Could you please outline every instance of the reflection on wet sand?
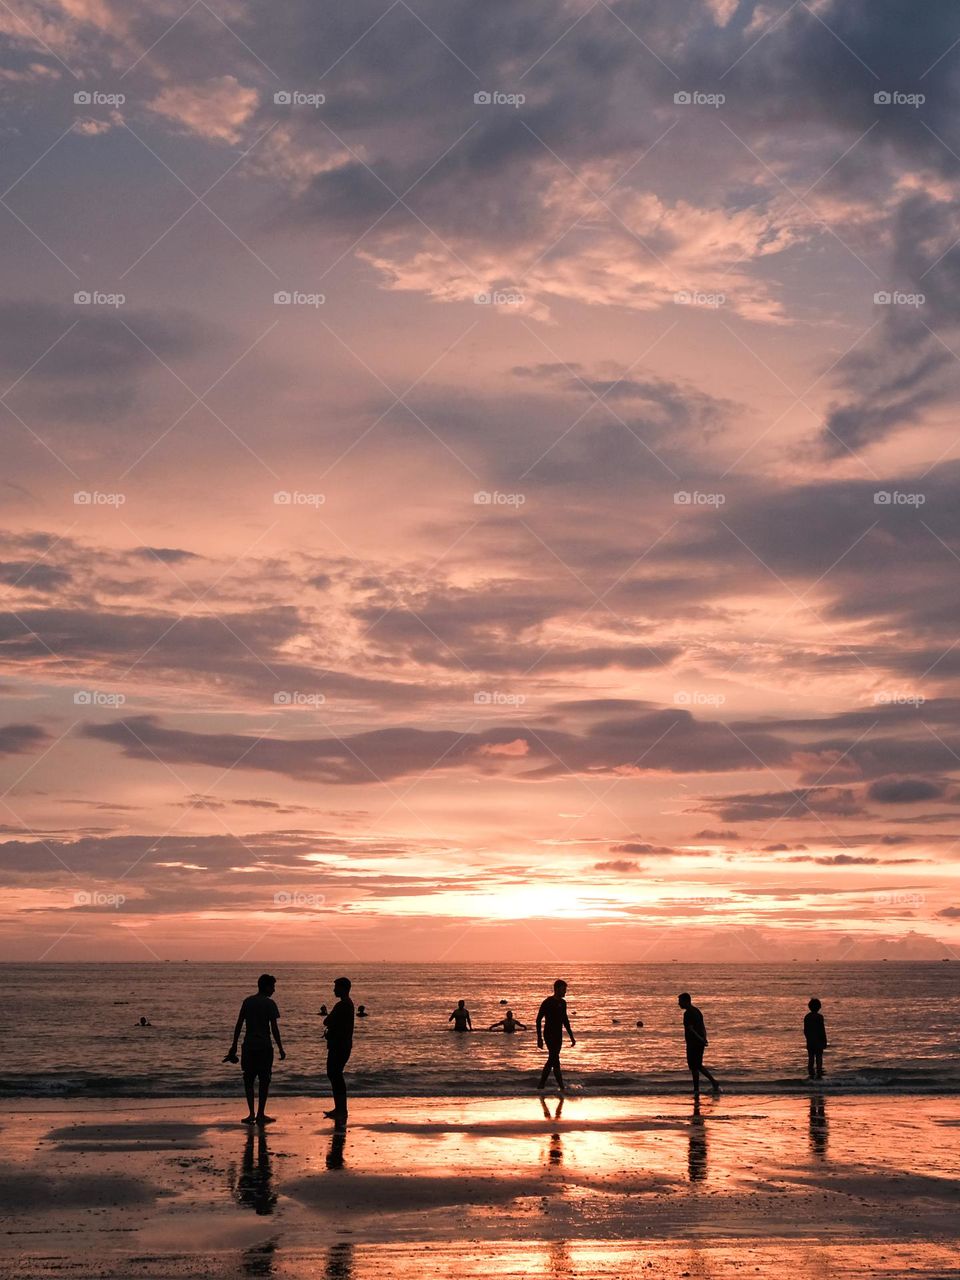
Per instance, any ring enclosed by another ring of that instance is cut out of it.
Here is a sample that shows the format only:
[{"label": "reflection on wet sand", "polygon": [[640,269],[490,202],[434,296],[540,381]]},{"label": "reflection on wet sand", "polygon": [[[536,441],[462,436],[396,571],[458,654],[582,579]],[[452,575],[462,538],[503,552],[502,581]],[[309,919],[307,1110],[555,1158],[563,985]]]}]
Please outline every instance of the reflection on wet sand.
[{"label": "reflection on wet sand", "polygon": [[691,1183],[705,1180],[707,1175],[707,1142],[706,1131],[703,1117],[701,1113],[699,1099],[694,1101],[689,1130],[688,1163],[688,1176]]},{"label": "reflection on wet sand", "polygon": [[559,1239],[549,1243],[547,1251],[547,1266],[544,1274],[552,1280],[571,1277],[573,1273],[571,1262],[571,1256],[570,1241],[563,1239]]},{"label": "reflection on wet sand", "polygon": [[277,1239],[271,1239],[263,1243],[244,1250],[241,1256],[241,1272],[242,1276],[259,1277],[271,1277],[275,1275],[274,1266],[274,1256],[277,1251]]},{"label": "reflection on wet sand", "polygon": [[812,1152],[818,1160],[826,1160],[828,1151],[828,1125],[826,1113],[826,1099],[822,1093],[811,1094],[809,1108],[809,1139]]},{"label": "reflection on wet sand", "polygon": [[[558,1130],[551,1134],[547,1156],[547,1165],[553,1167],[561,1166],[563,1159],[562,1133]],[[551,1115],[546,1099],[541,1096],[540,1101],[545,1119],[557,1121],[561,1120],[564,1101],[562,1097],[558,1100],[555,1112]]]},{"label": "reflection on wet sand", "polygon": [[325,1163],[328,1170],[340,1170],[344,1168],[344,1153],[347,1131],[345,1125],[338,1125],[332,1133]]},{"label": "reflection on wet sand", "polygon": [[323,1275],[325,1280],[353,1280],[354,1272],[354,1255],[355,1247],[352,1242],[339,1242],[330,1247],[327,1254]]},{"label": "reflection on wet sand", "polygon": [[238,1204],[252,1209],[259,1215],[268,1215],[272,1213],[279,1197],[272,1186],[272,1173],[266,1134],[262,1129],[255,1133],[252,1128],[245,1134],[245,1144],[239,1176],[231,1179],[231,1189]]},{"label": "reflection on wet sand", "polygon": [[[694,1108],[688,1098],[617,1099],[585,1097],[470,1100],[365,1098],[348,1131],[324,1123],[321,1102],[302,1101],[303,1116],[266,1131],[239,1131],[227,1106],[199,1100],[194,1123],[202,1130],[204,1150],[186,1154],[178,1144],[183,1108],[156,1106],[148,1135],[136,1102],[109,1118],[115,1127],[128,1115],[135,1140],[120,1142],[119,1131],[98,1132],[103,1117],[76,1106],[75,1142],[51,1141],[49,1112],[20,1112],[6,1131],[11,1167],[0,1171],[0,1197],[12,1208],[0,1239],[0,1278],[61,1280],[86,1274],[88,1257],[97,1256],[100,1280],[227,1280],[245,1275],[270,1280],[472,1280],[511,1276],[542,1280],[637,1276],[666,1280],[687,1273],[697,1280],[779,1277],[787,1255],[793,1279],[937,1280],[955,1272],[960,1106],[956,1099],[914,1097],[898,1108],[887,1098],[835,1095],[814,1085],[790,1096],[707,1099]],[[154,1131],[167,1138],[167,1150],[149,1140]]]}]

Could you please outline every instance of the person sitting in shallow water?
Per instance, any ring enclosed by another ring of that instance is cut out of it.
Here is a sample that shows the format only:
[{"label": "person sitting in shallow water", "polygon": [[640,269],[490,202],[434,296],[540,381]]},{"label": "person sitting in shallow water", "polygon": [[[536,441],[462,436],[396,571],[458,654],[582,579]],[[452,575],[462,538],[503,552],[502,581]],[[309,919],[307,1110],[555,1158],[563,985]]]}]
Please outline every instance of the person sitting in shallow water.
[{"label": "person sitting in shallow water", "polygon": [[136,1026],[143,1027],[148,1027],[152,1026],[152,1025],[145,1016],[141,1016]]},{"label": "person sitting in shallow water", "polygon": [[492,1031],[502,1027],[504,1034],[512,1034],[517,1030],[523,1030],[527,1029],[525,1025],[516,1020],[511,1009],[507,1008],[505,1018],[491,1025],[488,1030]]},{"label": "person sitting in shallow water", "polygon": [[364,1018],[368,1016],[365,1005],[361,1004],[357,1006],[356,1015],[359,1018]]},{"label": "person sitting in shallow water", "polygon": [[318,1012],[318,1016],[326,1017],[329,1012],[326,1004],[322,1004]]}]

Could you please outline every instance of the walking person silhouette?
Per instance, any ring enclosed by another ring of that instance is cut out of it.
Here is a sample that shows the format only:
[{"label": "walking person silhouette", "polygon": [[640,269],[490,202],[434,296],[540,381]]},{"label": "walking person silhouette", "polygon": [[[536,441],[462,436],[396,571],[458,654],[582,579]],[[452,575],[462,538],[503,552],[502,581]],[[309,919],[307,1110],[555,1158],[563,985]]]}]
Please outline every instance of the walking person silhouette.
[{"label": "walking person silhouette", "polygon": [[549,1074],[553,1072],[560,1090],[565,1090],[560,1061],[564,1029],[569,1034],[571,1048],[576,1044],[569,1022],[565,997],[568,984],[559,979],[554,982],[554,994],[545,998],[538,1011],[536,1022],[538,1048],[542,1049],[546,1043],[548,1056],[539,1081],[538,1090],[543,1091]]},{"label": "walking person silhouette", "polygon": [[720,1093],[720,1087],[714,1076],[703,1064],[704,1050],[708,1043],[704,1019],[702,1013],[693,1003],[689,993],[685,992],[679,995],[678,1004],[684,1010],[683,1019],[687,1063],[692,1075],[694,1096],[699,1098],[700,1088],[700,1073],[708,1079],[715,1094]]}]

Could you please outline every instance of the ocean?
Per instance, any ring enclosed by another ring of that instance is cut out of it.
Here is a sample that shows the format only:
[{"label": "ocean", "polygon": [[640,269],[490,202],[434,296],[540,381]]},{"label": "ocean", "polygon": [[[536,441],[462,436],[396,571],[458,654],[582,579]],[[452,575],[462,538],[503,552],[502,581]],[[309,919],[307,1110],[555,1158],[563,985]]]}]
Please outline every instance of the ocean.
[{"label": "ocean", "polygon": [[[710,1041],[705,1061],[728,1089],[744,1093],[780,1093],[807,1088],[802,1022],[810,996],[821,998],[831,1047],[825,1056],[826,1089],[851,1092],[960,1093],[960,964],[949,962],[749,965],[619,964],[512,964],[319,964],[278,962],[273,965],[287,1061],[275,1064],[274,1092],[290,1095],[326,1095],[320,1004],[333,1004],[332,981],[342,971],[352,978],[355,1002],[365,1004],[370,1016],[359,1022],[347,1078],[353,1094],[385,1096],[510,1096],[531,1092],[543,1061],[534,1032],[536,1009],[558,975],[569,983],[568,1006],[578,1045],[564,1049],[563,1063],[570,1090],[595,1095],[664,1094],[689,1090],[677,993],[687,988],[704,1014]],[[240,1001],[256,989],[257,966],[186,963],[5,965],[4,1034],[8,1057],[0,1088],[7,1097],[223,1097],[240,1092],[239,1068],[224,1063]],[[462,1037],[449,1030],[448,1015],[462,997],[481,1031]],[[510,1036],[486,1030],[509,1006],[529,1030]],[[146,1029],[136,1025],[142,1014],[153,1024]]]}]

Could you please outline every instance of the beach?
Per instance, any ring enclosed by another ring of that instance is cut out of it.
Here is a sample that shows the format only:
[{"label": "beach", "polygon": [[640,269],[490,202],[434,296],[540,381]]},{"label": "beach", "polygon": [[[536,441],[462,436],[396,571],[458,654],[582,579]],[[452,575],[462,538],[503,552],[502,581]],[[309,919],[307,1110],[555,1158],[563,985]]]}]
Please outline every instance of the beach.
[{"label": "beach", "polygon": [[957,1192],[960,1101],[956,1097],[840,1096],[810,1087],[803,1096],[704,1095],[698,1110],[689,1097],[633,1098],[536,1096],[495,1100],[355,1098],[348,1127],[336,1131],[316,1098],[278,1097],[271,1106],[276,1123],[253,1131],[240,1124],[240,1099],[10,1101],[6,1107],[0,1195],[9,1208],[0,1242],[0,1276],[126,1278],[257,1276],[349,1280],[409,1276],[684,1276],[708,1278],[783,1273],[786,1256],[794,1276],[942,1276],[954,1269],[960,1225]]}]

